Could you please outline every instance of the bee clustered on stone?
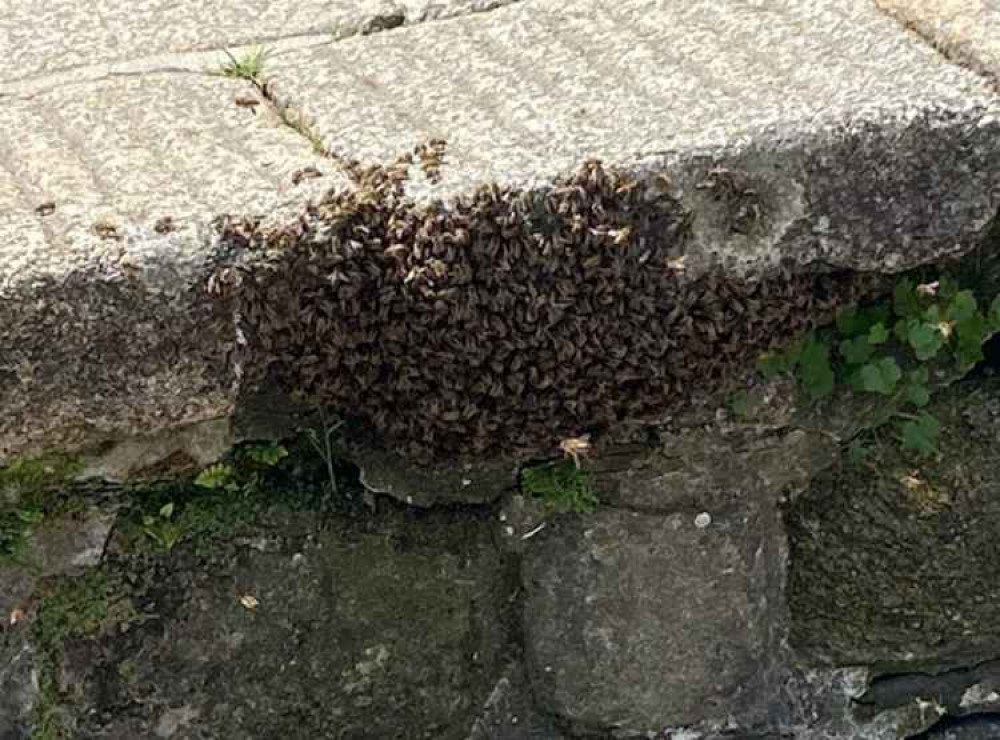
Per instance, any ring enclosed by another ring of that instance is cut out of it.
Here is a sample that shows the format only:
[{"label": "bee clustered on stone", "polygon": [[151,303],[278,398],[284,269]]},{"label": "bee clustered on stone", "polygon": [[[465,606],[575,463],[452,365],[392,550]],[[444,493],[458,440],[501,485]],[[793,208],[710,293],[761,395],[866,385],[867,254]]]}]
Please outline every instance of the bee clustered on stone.
[{"label": "bee clustered on stone", "polygon": [[271,228],[254,219],[222,219],[223,240],[239,257],[216,274],[213,283],[235,300],[242,326],[245,379],[251,386],[267,377],[298,398],[368,421],[385,444],[416,459],[548,450],[561,438],[678,408],[695,388],[709,388],[745,367],[760,353],[858,299],[873,281],[855,273],[810,274],[783,269],[754,279],[727,276],[718,268],[687,275],[682,266],[691,217],[657,177],[639,180],[592,162],[545,190],[523,190],[487,185],[467,197],[418,204],[404,194],[410,155],[389,166],[346,165],[355,187],[332,191],[289,224]]}]

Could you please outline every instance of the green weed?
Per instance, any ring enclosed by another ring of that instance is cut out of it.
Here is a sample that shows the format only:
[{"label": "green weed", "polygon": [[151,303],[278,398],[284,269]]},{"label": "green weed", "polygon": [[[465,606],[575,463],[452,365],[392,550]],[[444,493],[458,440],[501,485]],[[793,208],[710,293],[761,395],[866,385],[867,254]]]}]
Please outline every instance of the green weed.
[{"label": "green weed", "polygon": [[988,305],[982,305],[971,290],[961,289],[954,279],[946,275],[933,282],[918,284],[906,277],[897,283],[890,300],[863,307],[851,307],[841,312],[833,325],[809,333],[778,352],[766,353],[758,360],[758,368],[767,378],[782,373],[793,373],[808,397],[815,402],[831,395],[837,387],[845,386],[856,391],[883,398],[882,412],[895,425],[897,439],[903,449],[922,455],[934,453],[942,425],[929,412],[916,413],[930,402],[933,392],[957,374],[965,374],[983,359],[983,343],[1000,330],[1000,295]]},{"label": "green weed", "polygon": [[259,82],[263,73],[265,63],[271,51],[263,47],[256,47],[237,58],[227,50],[223,51],[230,61],[222,65],[220,72],[223,76],[248,80],[252,82]]},{"label": "green weed", "polygon": [[575,465],[571,460],[524,469],[522,475],[523,487],[527,492],[542,499],[548,508],[558,512],[590,513],[597,507],[599,501],[591,483],[589,474]]}]

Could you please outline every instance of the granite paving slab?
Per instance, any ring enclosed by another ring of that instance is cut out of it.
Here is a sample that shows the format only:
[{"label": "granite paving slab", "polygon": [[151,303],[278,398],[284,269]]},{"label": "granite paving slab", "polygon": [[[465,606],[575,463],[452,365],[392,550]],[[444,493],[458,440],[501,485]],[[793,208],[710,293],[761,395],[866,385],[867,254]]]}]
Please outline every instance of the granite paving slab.
[{"label": "granite paving slab", "polygon": [[996,87],[1000,89],[1000,3],[995,0],[876,0],[878,6],[888,12],[906,26],[925,38],[946,56],[986,76]]}]

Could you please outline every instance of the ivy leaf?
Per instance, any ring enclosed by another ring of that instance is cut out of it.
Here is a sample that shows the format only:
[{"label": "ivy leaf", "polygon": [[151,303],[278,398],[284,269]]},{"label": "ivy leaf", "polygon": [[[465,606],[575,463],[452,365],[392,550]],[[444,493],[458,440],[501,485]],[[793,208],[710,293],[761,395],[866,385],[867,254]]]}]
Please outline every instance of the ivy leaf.
[{"label": "ivy leaf", "polygon": [[896,315],[905,318],[914,318],[920,315],[922,308],[914,283],[909,278],[898,281],[894,289],[893,300],[893,308]]},{"label": "ivy leaf", "polygon": [[908,337],[909,325],[907,320],[898,320],[894,326],[893,333],[898,341],[904,344],[908,344]]},{"label": "ivy leaf", "polygon": [[874,326],[881,323],[886,323],[890,317],[890,311],[887,305],[878,304],[861,308],[854,306],[845,309],[839,313],[836,319],[836,326],[840,334],[849,337],[854,337],[864,335]]},{"label": "ivy leaf", "polygon": [[924,407],[930,402],[930,393],[926,385],[911,382],[904,385],[904,396],[907,401],[914,406],[919,407]]},{"label": "ivy leaf", "polygon": [[1000,295],[997,295],[992,302],[989,311],[989,318],[990,326],[993,331],[1000,331]]},{"label": "ivy leaf", "polygon": [[860,336],[841,341],[838,348],[841,355],[849,365],[859,365],[868,361],[875,352],[875,347],[869,342],[865,336]]},{"label": "ivy leaf", "polygon": [[939,277],[938,283],[937,295],[941,301],[948,302],[959,293],[959,287],[958,282],[950,275],[944,274]]},{"label": "ivy leaf", "polygon": [[946,312],[946,319],[959,323],[972,319],[977,313],[978,304],[973,294],[970,290],[963,290],[956,293],[952,298],[948,305]]},{"label": "ivy leaf", "polygon": [[818,340],[813,336],[809,336],[804,344],[799,361],[799,368],[800,378],[808,394],[814,401],[831,394],[834,386],[834,375],[830,362],[830,348],[826,343]]},{"label": "ivy leaf", "polygon": [[890,333],[883,322],[878,322],[871,327],[868,333],[867,341],[871,345],[876,345],[881,344],[887,341]]},{"label": "ivy leaf", "polygon": [[944,344],[944,340],[940,333],[933,325],[915,320],[909,320],[907,328],[907,341],[914,351],[918,360],[923,361],[933,359]]},{"label": "ivy leaf", "polygon": [[955,357],[958,367],[963,370],[968,370],[984,358],[982,346],[990,334],[986,319],[980,314],[976,314],[970,318],[956,325],[957,342],[955,348]]},{"label": "ivy leaf", "polygon": [[893,357],[884,357],[861,367],[859,374],[863,390],[890,396],[894,391],[903,374]]},{"label": "ivy leaf", "polygon": [[937,442],[940,436],[941,424],[932,414],[924,413],[919,416],[905,421],[900,426],[902,448],[926,455],[935,452],[937,448]]}]

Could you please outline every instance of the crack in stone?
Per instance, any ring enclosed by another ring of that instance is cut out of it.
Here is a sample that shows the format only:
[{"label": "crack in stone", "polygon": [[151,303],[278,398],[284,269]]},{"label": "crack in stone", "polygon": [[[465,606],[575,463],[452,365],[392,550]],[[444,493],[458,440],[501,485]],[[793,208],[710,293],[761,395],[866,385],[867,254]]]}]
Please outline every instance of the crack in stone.
[{"label": "crack in stone", "polygon": [[[358,37],[409,27],[491,12],[526,0],[494,0],[479,7],[467,7],[451,14],[444,12],[437,16],[429,15],[429,8],[410,18],[407,8],[395,3],[387,10],[358,18],[355,22],[337,24],[327,33],[310,32],[265,36],[231,45],[184,51],[167,52],[131,59],[69,66],[50,72],[0,81],[0,100],[8,97],[25,100],[54,89],[101,81],[115,77],[141,76],[151,74],[214,74],[213,70],[225,62],[224,52],[237,52],[269,45],[273,55],[341,42]],[[207,67],[203,62],[207,58],[211,60]]]}]

